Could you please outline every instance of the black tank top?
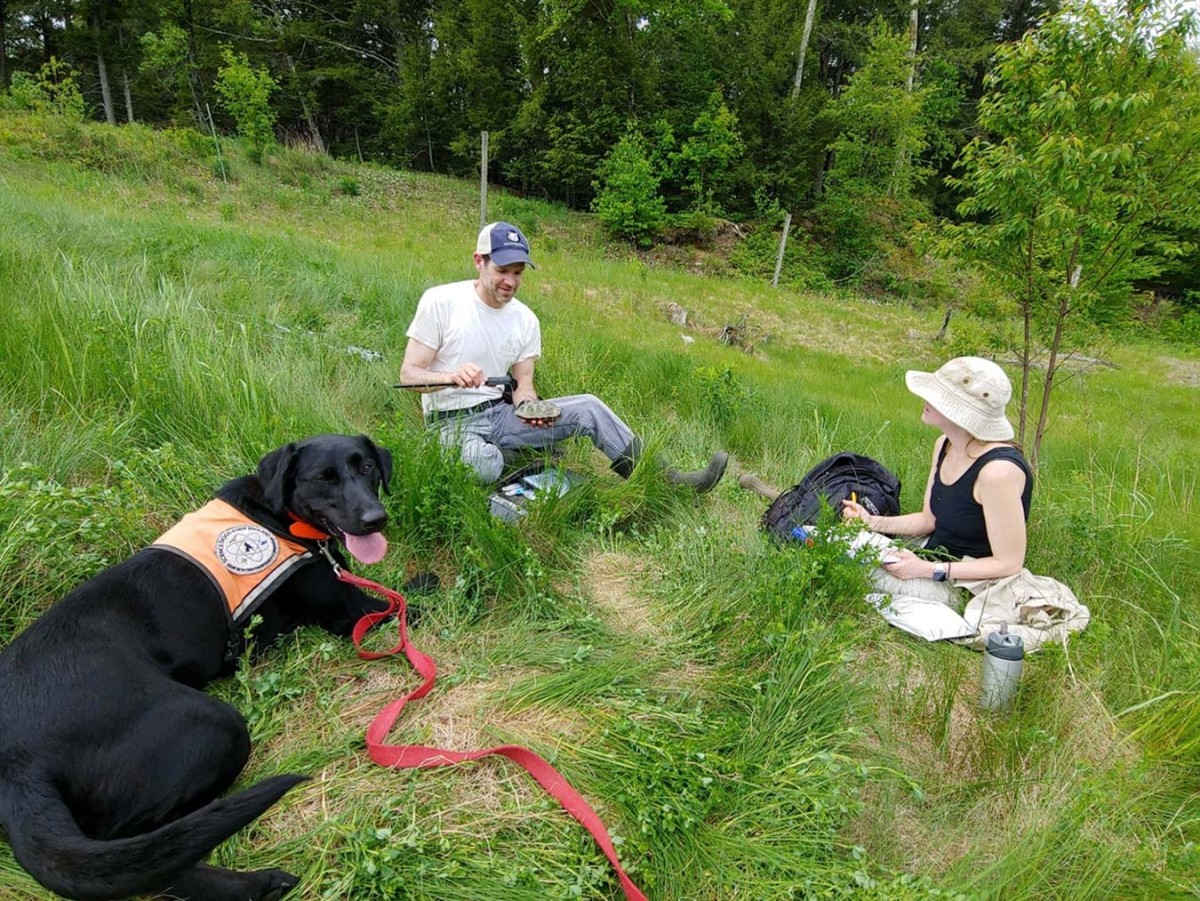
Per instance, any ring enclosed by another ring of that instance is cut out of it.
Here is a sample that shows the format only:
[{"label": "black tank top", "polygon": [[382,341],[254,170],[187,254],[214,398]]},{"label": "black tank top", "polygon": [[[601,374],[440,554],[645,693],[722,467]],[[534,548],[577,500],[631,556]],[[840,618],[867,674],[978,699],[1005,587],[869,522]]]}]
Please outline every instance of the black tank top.
[{"label": "black tank top", "polygon": [[945,440],[939,455],[930,498],[930,507],[936,523],[935,529],[924,547],[931,549],[941,549],[957,559],[964,556],[989,557],[992,553],[982,507],[974,498],[973,490],[980,471],[986,463],[999,459],[1011,460],[1022,468],[1026,476],[1025,484],[1021,499],[1026,521],[1029,515],[1033,483],[1033,476],[1028,463],[1017,448],[1009,446],[991,449],[983,454],[950,486],[943,483],[940,470],[950,442]]}]

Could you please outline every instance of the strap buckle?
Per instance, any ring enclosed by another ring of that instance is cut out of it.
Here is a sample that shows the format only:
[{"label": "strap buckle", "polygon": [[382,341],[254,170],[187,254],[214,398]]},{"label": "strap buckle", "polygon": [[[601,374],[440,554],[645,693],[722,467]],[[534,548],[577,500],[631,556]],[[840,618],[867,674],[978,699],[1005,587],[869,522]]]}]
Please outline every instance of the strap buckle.
[{"label": "strap buckle", "polygon": [[326,559],[334,570],[335,575],[340,576],[342,569],[340,565],[333,556],[329,548],[329,542],[327,539],[319,542],[317,546],[319,551]]}]

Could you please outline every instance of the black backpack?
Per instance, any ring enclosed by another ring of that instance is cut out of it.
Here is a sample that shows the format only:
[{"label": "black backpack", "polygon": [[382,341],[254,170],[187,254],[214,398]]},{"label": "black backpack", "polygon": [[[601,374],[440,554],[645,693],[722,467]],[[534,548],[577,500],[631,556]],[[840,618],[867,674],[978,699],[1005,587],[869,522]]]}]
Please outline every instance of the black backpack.
[{"label": "black backpack", "polygon": [[899,513],[900,480],[884,466],[871,458],[849,452],[841,452],[830,457],[813,467],[798,484],[783,492],[770,506],[762,517],[761,527],[776,538],[791,539],[794,527],[815,524],[820,514],[822,498],[840,514],[842,500],[850,498],[853,493],[860,504],[874,515],[894,516]]}]

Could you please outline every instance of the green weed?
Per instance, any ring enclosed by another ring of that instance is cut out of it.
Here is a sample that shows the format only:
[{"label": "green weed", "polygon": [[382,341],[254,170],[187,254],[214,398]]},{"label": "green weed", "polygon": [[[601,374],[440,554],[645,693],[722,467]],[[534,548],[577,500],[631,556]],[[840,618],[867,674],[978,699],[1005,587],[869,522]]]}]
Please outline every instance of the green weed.
[{"label": "green weed", "polygon": [[[932,438],[902,380],[906,368],[935,369],[952,352],[1005,347],[1002,333],[953,318],[948,346],[932,344],[942,312],[793,290],[748,280],[704,278],[607,254],[593,222],[547,203],[493,192],[488,217],[514,220],[531,236],[538,265],[520,294],[542,317],[546,352],[537,370],[542,394],[596,393],[647,442],[646,460],[623,482],[592,448],[576,441],[559,464],[586,476],[584,485],[511,525],[490,516],[486,490],[422,427],[415,397],[393,389],[416,300],[428,285],[468,277],[479,203],[475,184],[345,164],[296,148],[273,148],[253,167],[240,140],[222,142],[238,180],[221,181],[210,135],[96,125],[3,110],[0,128],[0,296],[13,298],[0,338],[0,642],[10,637],[73,585],[139,547],[279,443],[322,431],[367,432],[395,454],[387,559],[366,574],[396,587],[414,572],[436,571],[443,587],[421,598],[414,640],[440,663],[439,687],[398,725],[393,740],[527,744],[551,759],[601,812],[636,880],[660,899],[1170,897],[1197,892],[1198,577],[1194,352],[1127,339],[1100,350],[1114,366],[1076,369],[1059,385],[1035,488],[1028,566],[1067,582],[1093,611],[1088,632],[1029,658],[1018,704],[1004,717],[978,710],[979,656],[895,633],[862,600],[867,581],[838,541],[780,547],[757,530],[765,501],[736,488],[739,466],[785,487],[834,450],[853,449],[880,459],[902,477],[905,510],[921,504]],[[212,856],[217,865],[286,867],[301,875],[300,898],[610,898],[619,890],[594,842],[507,764],[496,761],[437,771],[389,772],[366,761],[361,734],[372,714],[416,682],[401,661],[360,662],[347,643],[308,629],[266,650],[213,690],[248,716],[257,741],[244,780],[297,771],[314,778]],[[734,454],[729,477],[700,502],[666,483],[656,457],[685,470],[703,464],[719,446]],[[723,327],[751,316],[771,338],[752,352],[719,343]],[[2,845],[0,875],[13,892],[44,899]],[[690,312],[686,329],[666,320],[672,301]]]}]

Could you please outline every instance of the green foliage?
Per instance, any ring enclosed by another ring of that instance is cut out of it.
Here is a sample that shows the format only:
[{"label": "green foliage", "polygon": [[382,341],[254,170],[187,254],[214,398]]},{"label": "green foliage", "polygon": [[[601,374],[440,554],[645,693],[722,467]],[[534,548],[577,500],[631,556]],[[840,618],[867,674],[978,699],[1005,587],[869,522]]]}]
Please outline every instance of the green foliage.
[{"label": "green foliage", "polygon": [[720,215],[724,204],[730,204],[737,177],[737,162],[741,159],[744,147],[738,128],[737,116],[726,105],[722,90],[718,88],[711,93],[706,107],[691,124],[691,134],[684,142],[675,159],[686,191],[692,199],[692,208]]},{"label": "green foliage", "polygon": [[[601,812],[635,878],[655,899],[1070,897],[1104,899],[1171,897],[1194,886],[1200,821],[1196,808],[1198,508],[1195,353],[1129,334],[1099,353],[1117,367],[1084,369],[1060,387],[1062,409],[1041,464],[1030,527],[1029,568],[1061,578],[1093,609],[1093,624],[1066,647],[1030,656],[1018,704],[1001,719],[977,711],[979,655],[900,634],[863,603],[864,571],[837,540],[777,547],[756,528],[765,503],[727,479],[701,502],[667,484],[651,460],[658,452],[687,469],[720,446],[775,485],[787,485],[825,455],[852,446],[884,461],[905,479],[905,510],[920,502],[931,440],[902,381],[905,368],[935,368],[952,350],[928,345],[942,315],[844,293],[814,296],[735,279],[716,280],[603,254],[594,222],[544,200],[492,192],[500,217],[535,223],[547,262],[522,288],[554,346],[538,370],[545,393],[597,392],[651,440],[650,459],[622,482],[587,443],[574,442],[563,464],[592,478],[514,527],[489,517],[486,491],[422,429],[414,397],[391,389],[405,328],[423,286],[462,277],[478,202],[473,182],[273,155],[227,187],[205,176],[205,135],[83,123],[67,145],[57,118],[0,113],[0,297],[15,297],[0,340],[0,514],[0,644],[79,579],[138,547],[276,444],[315,431],[367,431],[395,453],[386,559],[367,576],[397,587],[414,571],[438,571],[444,588],[424,598],[413,640],[439,662],[439,687],[398,726],[392,739],[461,747],[521,743],[548,757]],[[606,861],[577,825],[503,760],[436,771],[384,772],[365,761],[361,728],[414,678],[401,664],[359,662],[346,641],[306,629],[213,690],[252,719],[257,741],[245,784],[282,771],[313,775],[260,824],[221,845],[212,863],[244,869],[280,866],[300,875],[303,897],[463,900],[619,897]],[[753,355],[717,343],[716,326],[745,316],[771,323],[772,342]],[[956,309],[949,340],[996,348],[985,284],[977,321]],[[0,883],[23,898],[51,897],[24,874],[0,841]],[[686,304],[698,324],[685,348],[659,311],[667,298]],[[354,203],[334,195],[347,175],[361,185]],[[367,362],[348,346],[380,348],[391,362]],[[1019,327],[1000,298],[1004,334]]]},{"label": "green foliage", "polygon": [[875,194],[899,199],[907,197],[925,172],[912,161],[926,148],[925,129],[921,118],[926,91],[918,87],[909,90],[907,83],[913,63],[909,56],[906,37],[893,31],[880,19],[873,24],[865,59],[839,98],[827,107],[826,114],[836,125],[838,136],[831,145],[834,161],[826,177],[826,189],[833,197],[844,191],[862,195]]},{"label": "green foliage", "polygon": [[731,369],[717,369],[713,367],[701,367],[696,370],[695,376],[705,403],[715,423],[721,426],[729,425],[743,414],[751,397],[751,390],[739,381]]},{"label": "green foliage", "polygon": [[6,574],[0,586],[0,645],[7,644],[26,623],[76,583],[119,560],[119,555],[129,547],[130,536],[137,532],[133,511],[145,500],[132,483],[113,487],[98,485],[69,487],[46,477],[30,464],[0,471],[0,570]]},{"label": "green foliage", "polygon": [[70,65],[52,57],[33,75],[20,71],[14,72],[7,95],[0,95],[0,102],[12,108],[57,116],[71,122],[81,122],[86,112],[86,104],[77,84],[77,73]]},{"label": "green foliage", "polygon": [[[825,272],[827,265],[824,249],[811,240],[803,229],[793,227],[786,247],[779,278],[779,286],[801,290],[825,290],[832,286]],[[783,216],[777,215],[765,221],[756,223],[750,228],[747,236],[730,251],[729,259],[738,272],[757,279],[769,281],[774,277]]]},{"label": "green foliage", "polygon": [[887,269],[886,262],[895,248],[903,248],[921,208],[912,199],[913,188],[928,171],[917,161],[926,144],[922,112],[926,91],[921,87],[907,88],[913,62],[908,55],[907,39],[891,30],[881,19],[872,24],[869,47],[862,65],[854,74],[842,95],[824,109],[837,135],[832,144],[833,163],[825,179],[826,194],[815,211],[815,233],[829,251],[829,275],[840,281],[870,281],[876,272]]},{"label": "green foliage", "polygon": [[[1166,260],[1187,250],[1176,237],[1177,225],[1200,218],[1200,69],[1187,41],[1197,33],[1195,17],[1152,4],[1111,12],[1090,3],[1077,3],[1020,42],[1001,49],[978,114],[982,133],[964,149],[960,162],[963,175],[952,183],[966,195],[958,210],[968,221],[947,227],[947,236],[956,253],[982,266],[1019,301],[1029,337],[1020,348],[1027,378],[1029,361],[1047,344],[1050,357],[1032,449],[1035,460],[1046,426],[1057,358],[1078,320],[1113,321],[1129,305],[1131,282],[1161,272]],[[1021,392],[1019,437],[1025,440],[1032,399]]]},{"label": "green foliage", "polygon": [[611,235],[644,247],[650,246],[660,231],[666,219],[665,202],[657,191],[660,180],[648,156],[644,139],[632,126],[605,159],[600,168],[600,178],[596,185],[597,193],[592,203],[592,208],[600,222]]},{"label": "green foliage", "polygon": [[235,53],[230,47],[222,49],[223,65],[218,72],[215,88],[222,100],[222,105],[235,121],[238,133],[249,141],[257,162],[261,162],[263,150],[274,142],[274,129],[276,114],[270,105],[270,96],[278,85],[266,69],[253,67],[244,53]]},{"label": "green foliage", "polygon": [[149,31],[141,36],[140,43],[142,53],[139,72],[153,79],[169,90],[172,96],[171,110],[176,115],[192,106],[188,76],[189,67],[187,33],[175,23],[165,22],[155,31]]}]

